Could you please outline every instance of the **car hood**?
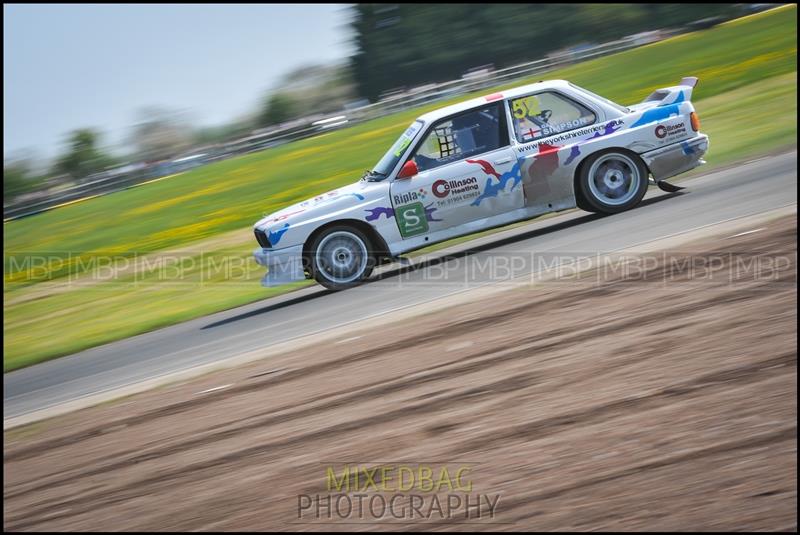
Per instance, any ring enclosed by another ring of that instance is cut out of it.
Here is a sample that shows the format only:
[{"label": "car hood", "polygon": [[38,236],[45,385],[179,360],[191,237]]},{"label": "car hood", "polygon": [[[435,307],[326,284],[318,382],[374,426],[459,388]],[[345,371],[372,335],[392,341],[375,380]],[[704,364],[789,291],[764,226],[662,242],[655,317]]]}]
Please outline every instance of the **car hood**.
[{"label": "car hood", "polygon": [[372,197],[378,183],[359,181],[359,182],[324,193],[287,207],[266,216],[259,220],[253,227],[267,230],[275,224],[293,223],[304,220],[310,219],[342,209],[351,208],[355,204],[368,200]]}]

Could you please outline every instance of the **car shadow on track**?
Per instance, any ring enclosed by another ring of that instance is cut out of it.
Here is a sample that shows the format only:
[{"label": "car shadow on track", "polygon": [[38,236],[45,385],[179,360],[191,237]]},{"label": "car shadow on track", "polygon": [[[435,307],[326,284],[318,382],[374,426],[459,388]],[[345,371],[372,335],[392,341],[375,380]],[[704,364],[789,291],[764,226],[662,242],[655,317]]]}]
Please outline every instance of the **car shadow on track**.
[{"label": "car shadow on track", "polygon": [[[417,263],[388,269],[374,276],[363,284],[371,284],[382,281],[441,264],[454,260],[461,259],[496,248],[574,227],[611,216],[587,213],[583,216],[535,230],[496,240],[457,252],[436,257]],[[313,291],[281,302],[272,304],[234,316],[205,325],[200,330],[211,329],[271,312],[297,304],[326,296],[337,292],[319,287],[317,291]],[[673,193],[660,195],[643,200],[636,209],[687,194],[682,191]]]},{"label": "car shadow on track", "polygon": [[201,327],[201,330],[209,329],[222,326],[242,320],[284,308],[301,303],[330,294],[337,293],[332,290],[328,290],[320,286],[317,289],[312,288],[310,293],[305,293],[299,296],[243,313],[232,317],[217,321]]}]

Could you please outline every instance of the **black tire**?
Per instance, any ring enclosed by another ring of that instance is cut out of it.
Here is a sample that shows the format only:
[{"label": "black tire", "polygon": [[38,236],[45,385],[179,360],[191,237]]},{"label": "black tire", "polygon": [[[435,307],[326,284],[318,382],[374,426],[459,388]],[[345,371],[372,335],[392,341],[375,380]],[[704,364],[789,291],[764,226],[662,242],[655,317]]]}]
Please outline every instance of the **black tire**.
[{"label": "black tire", "polygon": [[360,230],[347,225],[336,225],[327,228],[314,237],[308,249],[306,264],[312,277],[319,283],[329,289],[337,291],[349,288],[358,285],[370,276],[375,265],[375,257],[372,244],[368,237]]},{"label": "black tire", "polygon": [[576,194],[576,201],[581,197],[581,203],[587,206],[587,211],[611,214],[622,212],[634,208],[642,199],[648,190],[648,170],[641,158],[634,153],[623,149],[608,149],[592,155],[582,164],[578,182],[579,190]]},{"label": "black tire", "polygon": [[576,206],[580,209],[592,213],[596,213],[597,210],[592,206],[588,204],[583,195],[580,189],[580,185],[577,185],[575,193]]}]

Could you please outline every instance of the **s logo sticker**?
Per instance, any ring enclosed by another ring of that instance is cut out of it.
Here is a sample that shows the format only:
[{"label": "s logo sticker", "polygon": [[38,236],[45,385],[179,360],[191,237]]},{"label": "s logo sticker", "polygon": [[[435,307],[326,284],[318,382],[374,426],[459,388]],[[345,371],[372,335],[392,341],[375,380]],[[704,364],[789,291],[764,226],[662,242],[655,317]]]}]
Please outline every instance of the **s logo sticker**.
[{"label": "s logo sticker", "polygon": [[422,203],[417,202],[411,204],[396,208],[395,213],[401,235],[406,238],[425,233],[429,230],[425,209]]}]

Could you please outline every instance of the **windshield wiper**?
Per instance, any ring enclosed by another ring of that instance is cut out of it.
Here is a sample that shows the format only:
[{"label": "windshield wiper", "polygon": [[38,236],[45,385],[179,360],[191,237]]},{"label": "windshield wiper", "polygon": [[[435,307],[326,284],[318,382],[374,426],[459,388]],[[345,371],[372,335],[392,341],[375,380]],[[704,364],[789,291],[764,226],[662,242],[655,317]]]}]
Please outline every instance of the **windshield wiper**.
[{"label": "windshield wiper", "polygon": [[388,174],[372,170],[368,170],[362,178],[366,178],[369,182],[373,177],[385,178]]}]

